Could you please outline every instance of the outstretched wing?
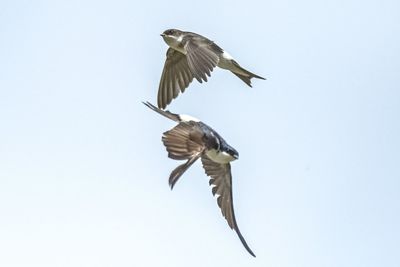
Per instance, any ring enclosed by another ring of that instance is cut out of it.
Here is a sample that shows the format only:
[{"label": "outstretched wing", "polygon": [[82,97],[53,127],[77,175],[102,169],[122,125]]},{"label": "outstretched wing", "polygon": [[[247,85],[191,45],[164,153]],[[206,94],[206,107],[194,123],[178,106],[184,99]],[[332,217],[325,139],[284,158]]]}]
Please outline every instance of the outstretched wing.
[{"label": "outstretched wing", "polygon": [[217,195],[217,203],[221,210],[222,214],[225,218],[231,228],[235,230],[242,243],[246,249],[251,255],[255,257],[255,255],[247,244],[238,227],[234,213],[232,193],[232,183],[231,168],[229,163],[225,164],[216,163],[209,158],[204,154],[201,159],[203,166],[207,175],[211,178],[209,184],[213,185],[212,190],[213,196]]},{"label": "outstretched wing", "polygon": [[185,46],[187,53],[186,55],[187,59],[188,65],[193,75],[201,84],[203,80],[207,82],[207,76],[211,77],[210,76],[212,71],[217,65],[219,61],[219,54],[224,51],[213,42],[201,36],[192,37],[192,38],[188,40]]},{"label": "outstretched wing", "polygon": [[156,107],[152,104],[149,102],[141,102],[145,105],[154,111],[165,117],[177,122],[181,121],[181,119],[179,115],[171,112],[167,110],[162,110]]},{"label": "outstretched wing", "polygon": [[179,92],[183,92],[189,85],[193,81],[193,76],[189,67],[187,59],[185,55],[171,48],[167,49],[167,56],[160,81],[158,93],[158,108],[164,109],[172,100],[178,96]]}]

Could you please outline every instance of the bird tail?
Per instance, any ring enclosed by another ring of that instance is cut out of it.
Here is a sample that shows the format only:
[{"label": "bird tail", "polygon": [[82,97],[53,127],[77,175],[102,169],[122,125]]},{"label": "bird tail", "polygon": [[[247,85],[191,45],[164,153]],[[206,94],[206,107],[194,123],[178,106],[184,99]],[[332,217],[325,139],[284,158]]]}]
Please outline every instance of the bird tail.
[{"label": "bird tail", "polygon": [[255,74],[245,69],[239,65],[236,61],[232,60],[233,65],[234,65],[236,69],[235,73],[233,70],[232,73],[234,74],[249,86],[252,87],[251,83],[251,79],[254,78],[261,79],[265,80],[265,78]]},{"label": "bird tail", "polygon": [[181,165],[180,165],[171,172],[169,179],[169,183],[171,190],[173,189],[176,183],[186,170],[200,157],[200,153],[199,153],[186,160],[188,161]]},{"label": "bird tail", "polygon": [[153,105],[149,102],[141,102],[145,105],[154,111],[162,115],[163,116],[168,118],[179,123],[180,119],[179,115],[176,114],[169,111],[165,111],[160,109]]}]

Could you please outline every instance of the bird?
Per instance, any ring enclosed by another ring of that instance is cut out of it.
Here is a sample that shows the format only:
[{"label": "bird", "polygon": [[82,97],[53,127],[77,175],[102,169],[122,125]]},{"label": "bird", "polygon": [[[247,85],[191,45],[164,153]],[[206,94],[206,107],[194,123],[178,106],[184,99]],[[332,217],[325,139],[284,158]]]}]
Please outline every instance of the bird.
[{"label": "bird", "polygon": [[224,50],[212,41],[205,37],[196,33],[183,31],[176,29],[169,29],[160,34],[169,47],[166,54],[166,59],[159,84],[158,95],[158,107],[164,109],[178,96],[180,92],[184,92],[194,78],[201,83],[204,81],[207,82],[207,76],[210,77],[213,70],[216,66],[230,71],[238,77],[249,86],[252,87],[251,82],[251,78],[266,79],[241,67],[228,52]]},{"label": "bird", "polygon": [[248,245],[240,231],[237,224],[234,211],[232,193],[232,178],[230,162],[238,159],[239,155],[237,151],[232,147],[212,128],[201,121],[189,115],[181,115],[173,113],[167,110],[160,109],[148,102],[142,102],[150,109],[178,123],[175,127],[163,133],[162,141],[168,153],[168,157],[175,160],[186,160],[186,162],[180,165],[172,171],[169,177],[169,185],[172,190],[179,179],[190,166],[200,158],[206,174],[210,179],[209,183],[212,188],[212,194],[217,197],[217,203],[230,228],[236,232],[246,250],[254,257],[256,257]]}]

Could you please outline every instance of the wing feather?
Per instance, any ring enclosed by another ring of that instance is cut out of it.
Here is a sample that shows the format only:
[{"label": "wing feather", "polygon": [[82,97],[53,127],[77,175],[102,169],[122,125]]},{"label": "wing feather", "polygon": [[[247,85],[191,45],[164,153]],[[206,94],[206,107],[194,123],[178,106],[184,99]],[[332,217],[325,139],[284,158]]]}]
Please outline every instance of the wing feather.
[{"label": "wing feather", "polygon": [[168,156],[173,159],[180,160],[187,160],[185,163],[180,165],[171,172],[169,179],[169,184],[172,189],[177,181],[188,168],[201,156],[203,152],[205,147],[201,137],[202,135],[201,130],[197,124],[193,122],[180,122],[179,124],[170,130],[164,133],[162,140],[168,152]]},{"label": "wing feather", "polygon": [[204,145],[201,139],[202,132],[198,125],[194,122],[190,121],[188,122],[181,122],[176,126],[163,134],[162,140],[169,154],[168,155],[170,158],[178,160],[185,160],[191,157],[204,149]]},{"label": "wing feather", "polygon": [[193,81],[193,76],[190,72],[186,56],[183,54],[171,48],[167,49],[167,57],[164,66],[160,81],[158,92],[158,107],[164,109],[175,98],[179,95],[179,92],[183,92],[189,85]]},{"label": "wing feather", "polygon": [[189,67],[193,75],[200,83],[203,81],[207,81],[207,76],[211,77],[210,76],[213,69],[217,66],[219,59],[219,54],[220,50],[216,49],[217,46],[211,41],[205,42],[204,41],[200,42],[196,42],[196,40],[189,40],[186,45],[187,57]]},{"label": "wing feather", "polygon": [[230,228],[235,230],[239,238],[246,249],[251,255],[255,257],[255,255],[247,244],[238,227],[234,213],[232,191],[232,184],[231,167],[229,163],[225,164],[216,163],[210,159],[207,155],[203,154],[201,160],[206,173],[210,178],[210,185],[212,185],[212,192],[214,196],[217,196],[217,203],[220,208],[223,215],[227,221]]}]

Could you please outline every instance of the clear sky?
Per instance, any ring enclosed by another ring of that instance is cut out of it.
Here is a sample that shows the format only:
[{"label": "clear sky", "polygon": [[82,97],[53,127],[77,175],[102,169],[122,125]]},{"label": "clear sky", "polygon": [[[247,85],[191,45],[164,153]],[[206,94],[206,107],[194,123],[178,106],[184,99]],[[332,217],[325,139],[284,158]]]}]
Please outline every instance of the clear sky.
[{"label": "clear sky", "polygon": [[[299,1],[213,1],[3,1],[0,7],[0,266],[203,266],[355,267],[400,266],[400,139],[400,2],[395,0]],[[243,66],[268,80],[254,80],[252,89],[226,70],[216,69],[208,83],[193,82],[186,92],[168,106],[171,111],[196,116],[218,131],[240,153],[240,159],[232,163],[235,209],[239,228],[258,258],[253,258],[245,251],[235,233],[229,229],[218,208],[200,163],[196,163],[182,178],[171,193],[167,182],[169,174],[180,162],[169,159],[161,141],[161,134],[175,124],[146,108],[140,101],[155,101],[167,46],[158,34],[171,27],[196,32],[208,37],[225,49]]]}]

